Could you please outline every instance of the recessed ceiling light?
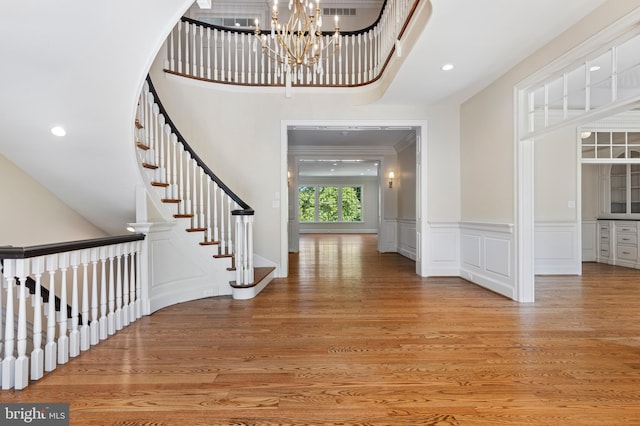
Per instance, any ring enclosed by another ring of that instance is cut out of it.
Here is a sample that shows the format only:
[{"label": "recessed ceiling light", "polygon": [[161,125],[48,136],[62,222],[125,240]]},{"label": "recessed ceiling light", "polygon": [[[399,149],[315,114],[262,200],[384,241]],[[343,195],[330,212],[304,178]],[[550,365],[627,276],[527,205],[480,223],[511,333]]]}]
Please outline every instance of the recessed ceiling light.
[{"label": "recessed ceiling light", "polygon": [[53,135],[61,137],[66,135],[66,131],[63,127],[59,126],[54,126],[56,127],[51,128],[51,132]]},{"label": "recessed ceiling light", "polygon": [[454,67],[454,65],[452,64],[445,64],[440,68],[444,71],[449,71],[453,69]]},{"label": "recessed ceiling light", "polygon": [[595,65],[590,67],[590,71],[592,71],[592,72],[600,70],[602,68],[599,66]]}]

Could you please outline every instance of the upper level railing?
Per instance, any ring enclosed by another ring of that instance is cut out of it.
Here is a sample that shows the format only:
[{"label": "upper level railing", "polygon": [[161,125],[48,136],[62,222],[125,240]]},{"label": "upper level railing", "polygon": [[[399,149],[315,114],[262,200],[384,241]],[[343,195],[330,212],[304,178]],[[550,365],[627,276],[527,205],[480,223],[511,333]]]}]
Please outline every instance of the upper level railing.
[{"label": "upper level railing", "polygon": [[[0,247],[0,316],[4,326],[0,328],[0,350],[2,354],[0,376],[3,390],[25,388],[31,380],[38,380],[61,364],[67,363],[71,357],[75,357],[141,317],[146,304],[145,285],[147,278],[141,258],[145,236],[141,234],[26,247]],[[33,292],[31,303],[26,304],[32,288]],[[59,313],[54,301],[59,298]]]},{"label": "upper level railing", "polygon": [[[236,30],[208,24],[183,17],[168,37],[165,67],[167,72],[202,80],[228,84],[258,86],[283,86],[287,84],[287,78],[274,59],[264,52],[260,42],[251,30]],[[371,26],[359,31],[341,32],[339,46],[334,54],[323,60],[320,74],[307,67],[299,67],[291,76],[291,85],[296,86],[333,86],[352,87],[372,83],[380,78],[420,1],[416,0],[386,0],[378,20]],[[269,48],[276,50],[274,38],[266,37],[265,41]],[[327,45],[333,32],[322,33]]]}]

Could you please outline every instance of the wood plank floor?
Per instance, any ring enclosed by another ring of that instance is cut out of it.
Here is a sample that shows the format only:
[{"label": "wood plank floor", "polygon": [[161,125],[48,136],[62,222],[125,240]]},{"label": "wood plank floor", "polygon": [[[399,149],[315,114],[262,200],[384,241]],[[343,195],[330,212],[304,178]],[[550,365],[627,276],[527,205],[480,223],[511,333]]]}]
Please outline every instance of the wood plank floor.
[{"label": "wood plank floor", "polygon": [[176,305],[146,317],[22,391],[0,392],[3,402],[70,402],[72,425],[423,425],[640,425],[640,271],[597,264],[584,264],[584,276],[538,277],[535,304],[523,306],[457,278],[420,278],[414,274],[414,263],[398,255],[377,253],[375,236],[351,235],[303,236],[300,254],[290,256],[290,278],[274,280],[255,300],[235,301],[228,298],[207,299]]}]

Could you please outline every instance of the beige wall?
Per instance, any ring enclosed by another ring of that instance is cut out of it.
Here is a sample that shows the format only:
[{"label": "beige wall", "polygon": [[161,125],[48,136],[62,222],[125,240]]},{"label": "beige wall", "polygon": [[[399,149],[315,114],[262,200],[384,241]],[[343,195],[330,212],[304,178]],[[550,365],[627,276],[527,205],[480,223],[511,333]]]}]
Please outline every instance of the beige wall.
[{"label": "beige wall", "polygon": [[3,198],[10,201],[4,203],[0,212],[0,245],[27,246],[102,237],[106,234],[86,220],[56,197],[39,183],[0,154],[0,180],[3,184]]},{"label": "beige wall", "polygon": [[414,141],[398,153],[398,168],[395,173],[395,177],[394,187],[398,194],[398,219],[404,219],[415,220],[416,218],[416,146]]},{"label": "beige wall", "polygon": [[[496,81],[464,103],[461,108],[461,218],[468,221],[501,222],[513,223],[515,214],[514,209],[514,122],[513,87],[526,77],[601,30],[630,11],[640,6],[640,0],[610,0],[601,7],[550,43],[509,71]],[[545,210],[545,216],[557,218],[564,217],[566,212]],[[552,160],[541,156],[535,160],[537,168]],[[576,161],[568,157],[564,160],[568,163]],[[556,165],[560,159],[555,158]]]}]

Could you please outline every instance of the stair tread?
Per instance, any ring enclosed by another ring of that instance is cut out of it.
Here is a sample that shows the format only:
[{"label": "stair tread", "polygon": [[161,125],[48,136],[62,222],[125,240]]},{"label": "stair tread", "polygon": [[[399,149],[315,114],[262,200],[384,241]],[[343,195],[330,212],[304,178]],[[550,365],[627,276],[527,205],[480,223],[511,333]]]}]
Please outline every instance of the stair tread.
[{"label": "stair tread", "polygon": [[158,182],[151,182],[151,185],[157,187],[168,187],[169,185],[168,183]]},{"label": "stair tread", "polygon": [[188,228],[187,227],[186,232],[203,232],[207,230],[207,228]]},{"label": "stair tread", "polygon": [[231,287],[236,288],[248,288],[253,287],[257,285],[266,277],[273,271],[275,270],[275,267],[254,267],[254,280],[252,283],[241,285],[237,284],[235,280],[230,282]]},{"label": "stair tread", "polygon": [[160,200],[164,203],[179,203],[182,201],[179,199],[170,199],[164,198]]},{"label": "stair tread", "polygon": [[136,147],[138,147],[140,149],[145,150],[145,151],[150,149],[150,147],[143,143],[139,141],[136,142]]},{"label": "stair tread", "polygon": [[213,255],[213,258],[233,258],[233,254],[219,254],[217,255]]},{"label": "stair tread", "polygon": [[144,127],[138,119],[135,120],[135,125],[137,129],[141,129],[144,128]]},{"label": "stair tread", "polygon": [[219,245],[220,243],[220,241],[205,241],[198,243],[203,246],[210,245]]},{"label": "stair tread", "polygon": [[142,166],[145,168],[152,169],[156,169],[159,167],[157,166],[152,164],[146,163],[142,163]]}]

